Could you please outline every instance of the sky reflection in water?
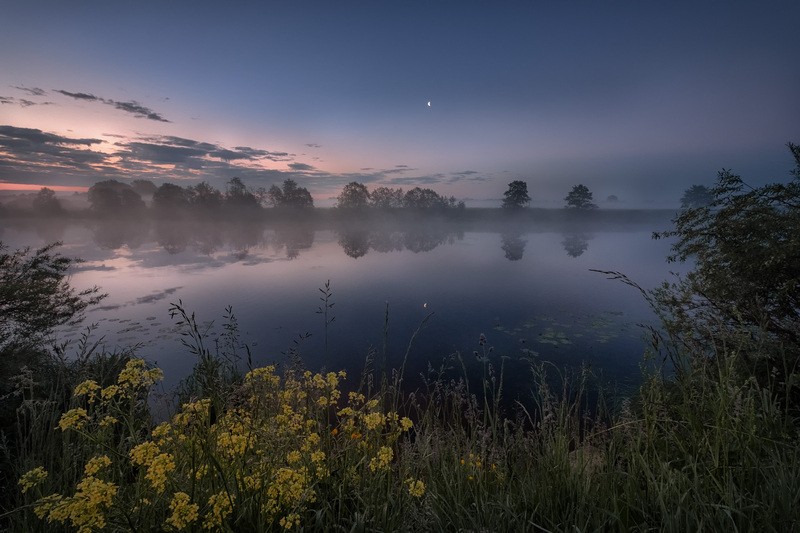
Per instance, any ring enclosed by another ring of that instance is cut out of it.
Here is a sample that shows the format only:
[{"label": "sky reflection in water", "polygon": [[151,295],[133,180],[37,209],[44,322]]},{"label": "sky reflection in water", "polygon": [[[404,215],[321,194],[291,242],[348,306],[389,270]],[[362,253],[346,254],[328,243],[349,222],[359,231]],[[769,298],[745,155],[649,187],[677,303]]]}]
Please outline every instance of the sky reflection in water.
[{"label": "sky reflection in water", "polygon": [[[231,306],[257,365],[283,361],[288,348],[295,346],[309,368],[347,369],[355,379],[371,346],[379,355],[383,351],[385,314],[388,305],[388,364],[399,365],[415,329],[428,314],[433,313],[411,348],[408,372],[411,381],[431,363],[437,369],[447,355],[460,352],[470,372],[482,371],[482,363],[474,356],[482,332],[493,349],[489,357],[495,365],[505,355],[514,393],[525,393],[528,358],[575,366],[584,361],[620,383],[635,383],[645,346],[639,323],[654,323],[653,315],[637,291],[589,269],[622,271],[645,288],[652,288],[686,265],[667,265],[668,242],[651,240],[651,232],[667,225],[640,224],[599,231],[584,227],[537,232],[530,228],[501,232],[464,231],[456,226],[399,228],[348,226],[324,231],[295,225],[269,228],[214,225],[189,227],[157,222],[147,227],[104,221],[103,223],[48,226],[25,224],[7,226],[0,238],[12,248],[63,240],[63,253],[86,259],[70,280],[76,288],[98,285],[110,296],[87,315],[87,323],[97,323],[96,335],[104,335],[107,348],[143,343],[137,353],[158,363],[167,373],[169,387],[187,374],[195,360],[181,345],[168,311],[171,303],[179,301],[204,324],[214,321],[213,331],[219,332],[226,306]],[[334,322],[329,326],[329,349],[325,354],[323,317],[316,312],[321,305],[319,288],[331,280]],[[76,339],[76,331],[65,334]]]}]

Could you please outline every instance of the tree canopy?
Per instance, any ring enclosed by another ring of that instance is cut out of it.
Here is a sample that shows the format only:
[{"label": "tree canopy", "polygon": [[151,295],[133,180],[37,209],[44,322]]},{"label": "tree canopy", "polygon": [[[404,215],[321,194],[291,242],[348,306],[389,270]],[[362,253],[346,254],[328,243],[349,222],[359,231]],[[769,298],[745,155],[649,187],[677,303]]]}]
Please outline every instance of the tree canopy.
[{"label": "tree canopy", "polygon": [[668,332],[682,344],[711,357],[721,349],[720,338],[734,345],[747,342],[748,348],[741,351],[744,370],[763,379],[775,379],[774,373],[778,374],[777,383],[784,371],[800,365],[800,226],[800,146],[789,143],[796,166],[789,183],[777,183],[751,188],[739,176],[725,169],[719,172],[715,186],[710,191],[714,199],[708,205],[684,210],[674,219],[674,229],[654,234],[656,238],[676,238],[669,261],[694,260],[695,268],[676,282],[664,285],[654,294]]},{"label": "tree canopy", "polygon": [[153,194],[153,207],[158,211],[162,213],[175,212],[185,209],[190,206],[189,201],[190,194],[188,190],[176,185],[169,183],[163,183]]},{"label": "tree canopy", "polygon": [[393,188],[382,186],[373,190],[370,194],[370,205],[373,207],[383,209],[399,208],[403,207],[404,192],[403,192],[402,188]]},{"label": "tree canopy", "polygon": [[0,241],[0,354],[37,344],[47,337],[55,327],[79,321],[87,307],[98,302],[104,297],[96,287],[78,292],[68,284],[67,278],[70,268],[79,261],[63,256],[55,250],[60,243],[55,243],[32,252],[29,248],[8,252],[7,247]]},{"label": "tree canopy", "polygon": [[592,202],[593,198],[593,193],[584,185],[580,184],[573,187],[572,189],[565,198],[567,208],[579,209],[584,210],[597,208],[597,205]]},{"label": "tree canopy", "polygon": [[42,187],[33,200],[33,209],[38,213],[46,216],[57,215],[63,213],[63,208],[54,191],[46,187]]},{"label": "tree canopy", "polygon": [[307,189],[303,187],[299,187],[293,179],[288,179],[283,182],[282,188],[273,184],[267,192],[267,200],[273,207],[290,208],[308,208],[313,207],[313,198]]},{"label": "tree canopy", "polygon": [[518,209],[526,207],[531,202],[531,198],[528,193],[527,183],[520,180],[515,180],[508,184],[508,188],[504,193],[504,197],[502,207],[508,209]]},{"label": "tree canopy", "polygon": [[337,202],[336,206],[339,208],[354,209],[367,207],[369,205],[370,195],[365,185],[354,181],[347,184],[337,198]]},{"label": "tree canopy", "polygon": [[88,199],[93,210],[98,213],[106,215],[117,214],[129,214],[142,210],[145,206],[144,202],[139,194],[135,192],[130,185],[114,180],[104,180],[96,183],[89,188],[88,193]]}]

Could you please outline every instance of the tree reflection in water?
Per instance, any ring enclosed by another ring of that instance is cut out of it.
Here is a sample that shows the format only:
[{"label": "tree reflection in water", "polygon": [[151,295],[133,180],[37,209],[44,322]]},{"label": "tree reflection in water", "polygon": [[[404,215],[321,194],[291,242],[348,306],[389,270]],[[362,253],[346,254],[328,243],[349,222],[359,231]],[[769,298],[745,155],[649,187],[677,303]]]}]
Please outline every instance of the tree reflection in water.
[{"label": "tree reflection in water", "polygon": [[504,252],[505,258],[511,261],[516,261],[522,259],[527,242],[527,240],[522,238],[522,232],[508,232],[501,235],[501,239],[502,243],[501,248]]},{"label": "tree reflection in water", "polygon": [[566,233],[562,241],[562,245],[568,256],[576,258],[582,255],[588,248],[588,242],[592,237],[583,233]]}]

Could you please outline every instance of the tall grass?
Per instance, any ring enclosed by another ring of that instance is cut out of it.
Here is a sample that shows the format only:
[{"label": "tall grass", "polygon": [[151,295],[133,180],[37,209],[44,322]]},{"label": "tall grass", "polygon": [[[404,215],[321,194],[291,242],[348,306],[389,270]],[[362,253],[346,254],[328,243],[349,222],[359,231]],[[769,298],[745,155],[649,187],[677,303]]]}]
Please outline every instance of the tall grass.
[{"label": "tall grass", "polygon": [[[670,379],[657,372],[648,373],[633,398],[609,398],[586,368],[567,372],[552,365],[531,362],[531,398],[516,405],[503,401],[504,364],[483,344],[481,377],[471,383],[466,372],[454,378],[441,369],[431,374],[416,392],[403,391],[403,367],[375,378],[369,361],[361,379],[340,372],[316,373],[301,369],[252,368],[242,377],[220,350],[208,350],[192,316],[176,305],[189,348],[199,360],[180,408],[158,426],[148,414],[148,398],[162,374],[136,358],[117,357],[84,369],[66,401],[27,405],[21,410],[28,439],[17,456],[19,481],[14,507],[4,514],[12,531],[168,530],[257,531],[281,530],[414,531],[667,531],[732,530],[787,531],[800,527],[800,448],[796,423],[770,386],[743,377],[737,369],[745,345],[732,342],[715,358],[714,373],[696,364]],[[21,395],[32,382],[19,381]],[[450,362],[465,368],[457,353]]]}]

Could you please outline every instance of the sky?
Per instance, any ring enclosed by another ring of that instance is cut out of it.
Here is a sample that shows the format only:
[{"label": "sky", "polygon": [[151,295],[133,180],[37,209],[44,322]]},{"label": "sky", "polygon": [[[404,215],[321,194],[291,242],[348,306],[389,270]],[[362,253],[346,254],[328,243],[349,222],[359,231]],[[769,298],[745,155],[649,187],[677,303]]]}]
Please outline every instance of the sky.
[{"label": "sky", "polygon": [[293,178],[323,204],[353,180],[375,187],[429,187],[442,194],[470,200],[500,199],[511,180],[525,180],[534,205],[559,206],[574,184],[586,184],[600,205],[611,194],[630,207],[677,205],[683,191],[693,184],[712,185],[719,169],[731,169],[753,185],[786,180],[793,163],[785,144],[800,141],[799,1],[655,1],[322,1],[260,2],[149,1],[125,2],[5,0],[0,15],[0,189],[85,187],[104,179],[192,185],[204,180],[221,189],[235,175],[255,189]]}]

